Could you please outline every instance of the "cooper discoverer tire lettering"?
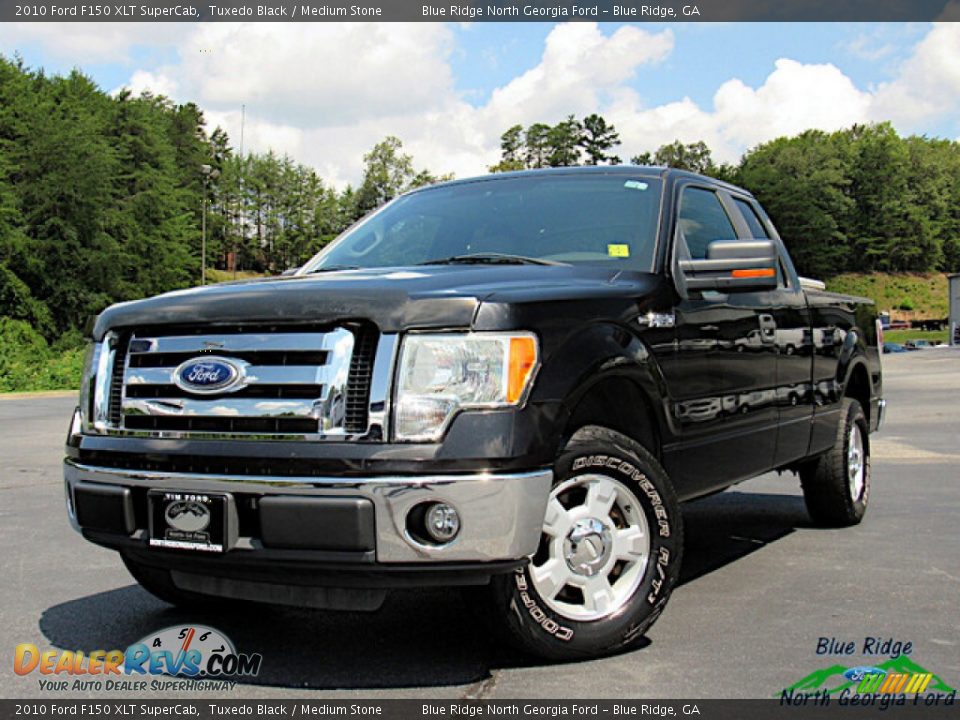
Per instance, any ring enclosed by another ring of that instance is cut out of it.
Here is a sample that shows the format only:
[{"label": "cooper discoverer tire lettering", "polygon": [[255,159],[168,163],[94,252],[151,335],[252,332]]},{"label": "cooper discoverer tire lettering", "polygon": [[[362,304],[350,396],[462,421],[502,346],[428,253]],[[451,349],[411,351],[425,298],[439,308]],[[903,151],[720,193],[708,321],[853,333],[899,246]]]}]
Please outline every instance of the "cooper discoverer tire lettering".
[{"label": "cooper discoverer tire lettering", "polygon": [[548,505],[540,547],[527,566],[493,580],[489,589],[499,629],[509,641],[528,653],[550,659],[567,659],[603,655],[627,646],[643,635],[661,613],[678,578],[682,554],[682,521],[674,492],[666,474],[652,454],[632,439],[604,427],[586,426],[573,436],[555,463],[555,482]]}]

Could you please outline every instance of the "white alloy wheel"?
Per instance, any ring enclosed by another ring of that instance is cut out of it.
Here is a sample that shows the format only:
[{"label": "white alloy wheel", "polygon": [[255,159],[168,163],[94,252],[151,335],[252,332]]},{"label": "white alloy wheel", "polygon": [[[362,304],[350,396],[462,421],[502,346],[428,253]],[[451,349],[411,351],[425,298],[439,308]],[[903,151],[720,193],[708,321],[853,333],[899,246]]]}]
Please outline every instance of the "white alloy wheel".
[{"label": "white alloy wheel", "polygon": [[640,503],[631,490],[618,480],[603,474],[583,474],[564,482],[553,489],[547,507],[540,549],[534,557],[529,570],[533,584],[546,605],[564,618],[575,621],[595,621],[611,616],[629,602],[642,582],[649,561],[651,540],[648,522]]},{"label": "white alloy wheel", "polygon": [[852,423],[849,432],[847,443],[847,462],[848,480],[851,499],[856,502],[860,499],[864,491],[865,481],[865,458],[864,445],[861,428],[858,423]]}]

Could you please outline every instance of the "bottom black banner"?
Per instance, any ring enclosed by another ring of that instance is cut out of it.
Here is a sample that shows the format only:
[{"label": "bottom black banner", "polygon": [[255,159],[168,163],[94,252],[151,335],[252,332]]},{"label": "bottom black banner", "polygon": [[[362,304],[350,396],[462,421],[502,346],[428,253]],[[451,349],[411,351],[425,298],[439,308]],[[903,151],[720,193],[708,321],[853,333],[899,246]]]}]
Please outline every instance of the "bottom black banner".
[{"label": "bottom black banner", "polygon": [[201,720],[226,717],[383,718],[391,720],[415,720],[459,718],[524,718],[551,719],[565,717],[588,718],[688,718],[718,720],[776,720],[782,718],[923,718],[956,717],[956,693],[936,698],[898,698],[894,696],[857,696],[856,701],[810,695],[805,700],[797,695],[768,700],[485,700],[358,700],[340,701],[313,699],[293,700],[94,700],[0,700],[0,717],[143,718],[195,718]]}]

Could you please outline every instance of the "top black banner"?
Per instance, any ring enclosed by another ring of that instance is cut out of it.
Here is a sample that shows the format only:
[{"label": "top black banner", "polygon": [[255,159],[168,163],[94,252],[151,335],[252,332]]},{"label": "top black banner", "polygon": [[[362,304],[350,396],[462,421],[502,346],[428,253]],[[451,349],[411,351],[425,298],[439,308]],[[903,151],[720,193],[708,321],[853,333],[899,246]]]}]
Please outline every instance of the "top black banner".
[{"label": "top black banner", "polygon": [[0,10],[0,21],[57,22],[230,22],[341,22],[345,21],[562,22],[577,21],[610,22],[646,22],[791,21],[795,22],[894,21],[960,21],[960,0],[693,0],[650,2],[635,0],[514,0],[465,0],[450,2],[423,0],[263,0],[258,3],[247,0],[151,0],[104,2],[73,0],[38,0],[19,2],[4,1]]}]

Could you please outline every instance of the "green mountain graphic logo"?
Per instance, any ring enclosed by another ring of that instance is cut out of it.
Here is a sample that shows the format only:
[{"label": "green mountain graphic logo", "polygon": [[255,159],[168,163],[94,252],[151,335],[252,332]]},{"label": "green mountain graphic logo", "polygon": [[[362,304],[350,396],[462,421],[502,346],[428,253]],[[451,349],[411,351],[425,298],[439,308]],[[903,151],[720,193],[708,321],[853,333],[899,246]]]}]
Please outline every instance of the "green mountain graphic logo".
[{"label": "green mountain graphic logo", "polygon": [[[854,691],[859,684],[844,677],[844,673],[850,668],[839,665],[833,665],[815,671],[793,684],[786,687],[784,691],[804,692],[825,691],[831,695],[841,692],[846,689]],[[931,672],[905,656],[898,657],[872,666],[890,673],[927,673]],[[934,674],[932,679],[925,692],[935,692],[948,693],[956,691],[941,678]]]}]

